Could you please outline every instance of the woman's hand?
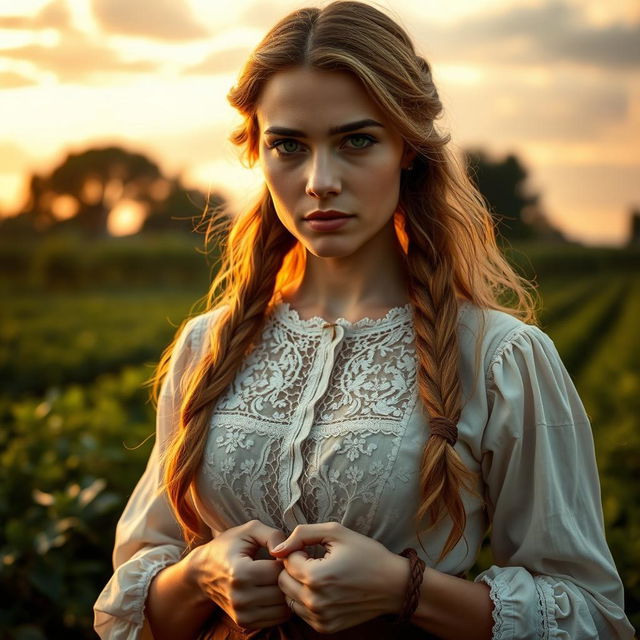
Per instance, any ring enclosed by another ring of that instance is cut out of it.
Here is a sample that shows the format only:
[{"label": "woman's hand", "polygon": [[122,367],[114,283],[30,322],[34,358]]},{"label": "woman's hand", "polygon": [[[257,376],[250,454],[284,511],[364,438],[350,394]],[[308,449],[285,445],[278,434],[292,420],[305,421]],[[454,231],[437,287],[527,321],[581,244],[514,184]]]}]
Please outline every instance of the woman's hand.
[{"label": "woman's hand", "polygon": [[[272,555],[284,559],[284,570],[280,574],[278,582],[283,593],[293,601],[293,611],[320,633],[333,633],[356,625],[381,615],[399,612],[404,596],[409,575],[409,560],[391,552],[380,543],[334,522],[316,524],[298,525],[279,550],[269,548]],[[311,558],[302,548],[315,544],[321,544],[327,549],[324,558]]]},{"label": "woman's hand", "polygon": [[206,544],[196,547],[188,556],[191,569],[196,582],[205,595],[223,609],[238,625],[247,629],[257,629],[279,624],[290,618],[291,612],[278,585],[278,577],[283,568],[281,560],[254,560],[255,555],[261,547],[272,548],[285,538],[285,534],[256,520],[252,520],[242,525],[228,529]]}]

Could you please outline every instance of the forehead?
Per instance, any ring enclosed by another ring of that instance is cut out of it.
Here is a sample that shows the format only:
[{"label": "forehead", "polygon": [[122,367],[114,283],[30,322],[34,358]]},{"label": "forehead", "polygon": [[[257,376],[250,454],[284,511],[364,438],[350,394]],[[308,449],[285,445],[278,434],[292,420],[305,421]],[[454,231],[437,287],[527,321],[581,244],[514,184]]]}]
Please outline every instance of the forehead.
[{"label": "forehead", "polygon": [[257,115],[261,131],[272,125],[288,126],[302,129],[309,132],[327,130],[329,125],[337,125],[356,120],[372,118],[384,123],[384,115],[375,105],[357,79],[350,74],[341,72],[329,72],[298,68],[276,73],[266,83],[258,102]]}]

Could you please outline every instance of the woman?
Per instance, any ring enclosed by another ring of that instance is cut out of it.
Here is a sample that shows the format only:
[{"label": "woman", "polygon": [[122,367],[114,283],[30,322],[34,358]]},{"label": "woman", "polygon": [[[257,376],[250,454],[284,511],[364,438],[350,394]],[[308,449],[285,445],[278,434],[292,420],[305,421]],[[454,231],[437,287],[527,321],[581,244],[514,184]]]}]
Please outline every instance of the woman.
[{"label": "woman", "polygon": [[[231,138],[264,173],[265,191],[257,204],[232,222],[223,265],[210,290],[208,311],[188,321],[160,362],[156,443],[146,470],[117,525],[113,575],[95,604],[95,629],[102,638],[194,638],[373,638],[632,638],[633,631],[623,612],[622,585],[605,540],[592,435],[585,411],[550,339],[534,325],[533,297],[499,252],[484,201],[455,162],[434,122],[443,110],[428,65],[399,26],[375,8],[356,2],[335,2],[325,7],[296,10],[275,26],[254,51],[229,99],[246,120]],[[489,524],[495,564],[471,581],[465,578]],[[499,302],[510,294],[511,307]]]}]

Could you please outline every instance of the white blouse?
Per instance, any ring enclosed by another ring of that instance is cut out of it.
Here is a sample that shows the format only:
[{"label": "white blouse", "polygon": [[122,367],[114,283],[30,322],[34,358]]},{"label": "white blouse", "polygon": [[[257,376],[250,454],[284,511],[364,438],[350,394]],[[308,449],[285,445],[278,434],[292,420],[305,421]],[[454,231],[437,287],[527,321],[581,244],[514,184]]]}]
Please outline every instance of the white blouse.
[{"label": "white blouse", "polygon": [[[494,564],[474,579],[488,584],[494,607],[493,639],[630,639],[635,634],[623,611],[623,587],[605,538],[599,484],[591,428],[582,403],[551,339],[541,330],[500,311],[484,310],[485,326],[481,335],[481,309],[467,302],[460,304],[458,331],[460,348],[459,365],[464,401],[455,448],[468,468],[480,473],[478,491],[486,497],[487,509],[475,498],[464,495],[467,518],[465,536],[442,562],[436,562],[451,527],[448,518],[430,533],[421,534],[425,555],[416,536],[413,518],[419,504],[419,463],[430,425],[417,396],[412,305],[392,308],[383,319],[327,322],[319,317],[304,320],[286,303],[279,302],[269,314],[256,348],[246,357],[233,382],[218,400],[211,420],[205,454],[196,480],[198,513],[211,536],[255,518],[288,534],[300,523],[335,521],[381,542],[393,553],[414,546],[429,566],[453,575],[471,568],[489,524]],[[158,455],[175,427],[181,394],[180,379],[207,349],[209,331],[221,311],[217,309],[190,319],[180,336],[159,396],[155,443],[146,470],[134,490],[117,525],[113,559],[114,573],[94,604],[95,630],[103,640],[140,639],[149,583],[158,571],[180,559],[185,546],[164,494],[156,495],[162,478]],[[477,336],[480,336],[480,362],[475,362]],[[266,549],[256,557],[269,558]]]}]

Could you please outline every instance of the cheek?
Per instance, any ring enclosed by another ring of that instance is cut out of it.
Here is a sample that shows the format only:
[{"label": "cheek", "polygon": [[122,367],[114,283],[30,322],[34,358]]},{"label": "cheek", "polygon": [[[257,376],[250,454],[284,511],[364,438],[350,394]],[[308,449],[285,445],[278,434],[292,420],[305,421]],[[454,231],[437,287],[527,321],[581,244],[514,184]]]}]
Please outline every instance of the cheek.
[{"label": "cheek", "polygon": [[263,170],[264,178],[273,200],[277,205],[291,206],[294,194],[295,186],[291,170],[288,170],[284,167],[268,162],[263,165]]},{"label": "cheek", "polygon": [[395,163],[395,158],[384,159],[370,166],[365,174],[362,175],[359,188],[362,198],[368,202],[375,204],[377,209],[384,209],[395,208],[399,197],[400,175],[399,162]]},{"label": "cheek", "polygon": [[295,188],[290,174],[281,168],[274,168],[267,163],[262,167],[264,179],[274,205],[277,217],[286,229],[293,235],[298,237],[299,233],[295,226],[296,200]]}]

